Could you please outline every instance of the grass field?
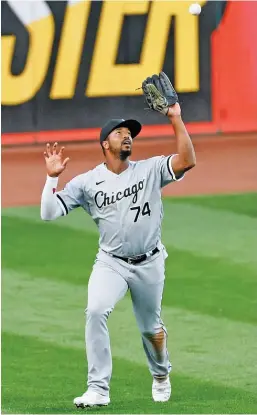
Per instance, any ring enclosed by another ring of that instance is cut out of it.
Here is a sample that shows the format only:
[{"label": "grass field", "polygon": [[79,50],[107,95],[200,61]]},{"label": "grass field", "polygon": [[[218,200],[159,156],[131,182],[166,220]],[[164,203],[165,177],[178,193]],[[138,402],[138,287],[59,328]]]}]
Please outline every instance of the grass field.
[{"label": "grass field", "polygon": [[[111,406],[102,410],[94,410],[94,413],[237,413],[257,413],[257,194],[169,199],[164,199],[165,215],[163,229],[163,241],[169,253],[166,268],[166,282],[162,315],[169,332],[169,349],[173,365],[173,399],[167,404],[155,404],[151,398],[151,379],[146,363],[128,294],[119,304],[109,319],[114,364],[111,388]],[[97,249],[98,235],[95,225],[89,216],[79,209],[68,216],[47,224],[40,220],[38,207],[2,209],[2,413],[29,413],[34,414],[77,413],[72,403],[74,397],[84,392],[86,379],[86,363],[84,357],[84,312],[88,279]]]}]

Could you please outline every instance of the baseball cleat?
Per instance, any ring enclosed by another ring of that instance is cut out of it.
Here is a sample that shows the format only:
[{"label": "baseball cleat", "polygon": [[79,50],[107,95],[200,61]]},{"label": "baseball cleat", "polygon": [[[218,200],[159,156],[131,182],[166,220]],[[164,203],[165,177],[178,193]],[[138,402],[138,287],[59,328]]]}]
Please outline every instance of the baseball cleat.
[{"label": "baseball cleat", "polygon": [[158,381],[155,377],[153,380],[152,389],[152,396],[154,401],[157,402],[165,402],[169,400],[171,395],[171,385],[169,377],[162,381]]},{"label": "baseball cleat", "polygon": [[110,403],[110,399],[109,396],[105,396],[98,393],[92,390],[87,390],[82,396],[78,397],[75,398],[73,402],[77,408],[81,408],[99,406],[106,406]]}]

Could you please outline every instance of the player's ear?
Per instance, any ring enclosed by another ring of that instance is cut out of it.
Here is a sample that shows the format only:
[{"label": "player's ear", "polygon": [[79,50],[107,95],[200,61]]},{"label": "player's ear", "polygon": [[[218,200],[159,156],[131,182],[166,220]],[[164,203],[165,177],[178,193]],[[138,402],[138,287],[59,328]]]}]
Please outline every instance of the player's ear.
[{"label": "player's ear", "polygon": [[106,150],[107,149],[109,149],[109,144],[108,140],[104,140],[102,143],[102,147]]}]

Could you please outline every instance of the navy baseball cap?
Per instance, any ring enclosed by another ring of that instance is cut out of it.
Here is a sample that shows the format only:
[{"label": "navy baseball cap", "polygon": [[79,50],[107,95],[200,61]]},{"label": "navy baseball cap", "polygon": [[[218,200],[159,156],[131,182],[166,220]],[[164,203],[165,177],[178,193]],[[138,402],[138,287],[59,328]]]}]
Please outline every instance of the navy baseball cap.
[{"label": "navy baseball cap", "polygon": [[142,127],[140,123],[138,121],[131,119],[126,120],[124,119],[111,119],[105,124],[101,130],[100,137],[100,143],[102,143],[108,136],[111,132],[117,128],[121,127],[125,127],[129,129],[131,133],[131,137],[134,138],[140,133]]}]

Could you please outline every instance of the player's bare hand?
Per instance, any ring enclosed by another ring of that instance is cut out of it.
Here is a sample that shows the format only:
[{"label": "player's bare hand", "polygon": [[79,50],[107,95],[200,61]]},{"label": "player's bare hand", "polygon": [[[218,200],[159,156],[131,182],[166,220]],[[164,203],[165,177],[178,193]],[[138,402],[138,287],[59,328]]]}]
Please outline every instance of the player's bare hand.
[{"label": "player's bare hand", "polygon": [[63,161],[63,157],[64,147],[63,148],[62,146],[58,153],[57,148],[58,144],[59,143],[55,142],[51,150],[51,147],[49,143],[46,146],[46,151],[44,152],[44,156],[46,163],[47,172],[48,176],[53,177],[57,177],[64,171],[69,160],[69,158],[65,158]]},{"label": "player's bare hand", "polygon": [[179,103],[175,103],[175,104],[169,107],[167,115],[168,117],[181,116],[181,109]]}]

